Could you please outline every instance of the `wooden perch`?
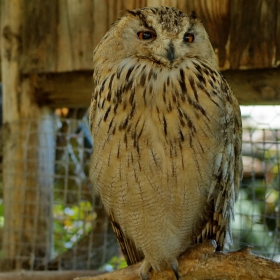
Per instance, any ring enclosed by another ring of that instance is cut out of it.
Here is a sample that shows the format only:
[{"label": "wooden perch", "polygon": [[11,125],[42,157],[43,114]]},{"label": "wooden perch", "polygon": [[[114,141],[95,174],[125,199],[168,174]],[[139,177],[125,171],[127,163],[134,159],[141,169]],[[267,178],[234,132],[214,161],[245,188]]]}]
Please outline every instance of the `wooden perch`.
[{"label": "wooden perch", "polygon": [[[234,252],[215,252],[215,245],[210,241],[205,243],[192,246],[179,258],[179,268],[180,280],[187,280],[194,279],[198,280],[223,279],[237,279],[242,280],[257,279],[268,280],[275,279],[280,280],[280,264],[268,259],[252,254],[249,246]],[[119,270],[93,277],[89,277],[75,278],[74,280],[140,280],[139,273],[140,263]],[[152,271],[150,280],[161,280],[176,279],[172,270],[165,270],[159,273]]]}]

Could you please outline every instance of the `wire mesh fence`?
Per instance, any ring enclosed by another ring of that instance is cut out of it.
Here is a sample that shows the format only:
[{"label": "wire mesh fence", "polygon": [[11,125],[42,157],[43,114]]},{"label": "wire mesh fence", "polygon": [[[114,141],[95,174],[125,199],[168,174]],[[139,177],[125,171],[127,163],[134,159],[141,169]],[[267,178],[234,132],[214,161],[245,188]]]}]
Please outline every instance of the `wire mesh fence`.
[{"label": "wire mesh fence", "polygon": [[233,224],[233,232],[234,248],[242,247],[249,244],[254,247],[253,252],[280,261],[280,235],[279,231],[280,223],[280,201],[279,197],[280,189],[280,106],[268,107],[245,107],[243,110],[243,144],[242,149],[243,157],[244,173],[238,201],[235,206],[235,220]]},{"label": "wire mesh fence", "polygon": [[[1,245],[0,263],[3,270],[19,269],[36,270],[47,270],[96,269],[107,264],[114,267],[123,264],[123,260],[114,257],[121,254],[106,214],[98,197],[93,196],[92,187],[88,179],[89,161],[93,145],[88,125],[86,113],[83,118],[65,118],[57,117],[46,120],[26,120],[12,128],[12,135],[4,149],[5,159],[3,166],[3,173],[4,187],[1,179],[0,229]],[[270,121],[265,123],[263,119],[255,121],[252,112],[244,113],[243,120],[243,150],[244,176],[238,202],[235,208],[235,220],[233,224],[233,237],[234,245],[229,249],[236,249],[246,245],[254,246],[253,252],[278,260],[280,256],[279,211],[280,201],[279,197],[280,187],[280,131],[277,119],[280,115],[279,108],[275,107],[275,115]]]}]

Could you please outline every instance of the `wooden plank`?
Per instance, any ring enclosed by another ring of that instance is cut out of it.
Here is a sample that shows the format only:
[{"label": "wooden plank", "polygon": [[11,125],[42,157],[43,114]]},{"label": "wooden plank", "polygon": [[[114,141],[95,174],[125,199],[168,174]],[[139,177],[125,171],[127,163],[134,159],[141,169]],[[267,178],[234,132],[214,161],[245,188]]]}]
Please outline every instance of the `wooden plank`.
[{"label": "wooden plank", "polygon": [[151,6],[149,7],[154,6],[159,6],[164,5],[164,4],[162,0],[147,0],[147,6]]},{"label": "wooden plank", "polygon": [[277,0],[256,0],[252,1],[244,0],[231,0],[231,16],[230,39],[230,50],[229,54],[230,66],[231,69],[237,69],[260,68],[275,67],[275,59],[276,37],[276,28],[277,14],[279,14],[279,10],[277,10]]},{"label": "wooden plank", "polygon": [[280,0],[277,0],[277,6],[275,11],[276,15],[277,22],[276,23],[276,51],[275,62],[274,64],[279,66],[280,64],[280,12],[279,14],[280,8]]},{"label": "wooden plank", "polygon": [[[109,28],[108,11],[108,2],[103,0],[93,0],[93,35],[92,33],[93,39],[93,47],[95,47],[99,42],[105,34]],[[93,53],[93,48],[92,51]]]},{"label": "wooden plank", "polygon": [[69,71],[74,68],[73,61],[72,49],[71,47],[72,39],[70,35],[69,20],[69,16],[67,6],[69,1],[65,0],[58,0],[58,11],[59,9],[58,22],[57,30],[58,36],[57,47],[59,55],[57,56],[56,67],[56,71],[61,72],[65,71]]},{"label": "wooden plank", "polygon": [[61,107],[88,107],[90,102],[91,96],[93,89],[92,71],[78,71],[80,72],[59,73],[55,74],[41,75],[37,82],[36,98],[38,105],[45,105],[56,108]]},{"label": "wooden plank", "polygon": [[[4,88],[3,97],[3,109],[4,121],[12,122],[14,120],[18,119],[18,114],[19,114],[17,106],[10,106],[16,103],[19,92],[18,86],[19,80],[20,39],[20,27],[22,20],[22,4],[21,0],[19,3],[15,0],[11,0],[11,4],[7,3],[7,1],[0,1],[1,23],[1,58],[2,80]],[[17,5],[14,9],[12,5]],[[10,93],[5,95],[5,92]]]},{"label": "wooden plank", "polygon": [[12,269],[33,268],[35,263],[39,259],[47,261],[51,257],[52,239],[51,221],[52,217],[52,197],[54,149],[53,144],[54,130],[51,119],[46,122],[45,117],[50,117],[50,111],[47,107],[39,108],[34,97],[34,86],[32,77],[28,76],[22,77],[20,73],[21,42],[20,37],[25,1],[21,0],[1,0],[1,43],[3,95],[3,116],[4,128],[2,132],[3,138],[3,174],[4,214],[5,221],[4,225],[2,246],[1,269]]},{"label": "wooden plank", "polygon": [[280,105],[280,68],[276,69],[264,69],[242,70],[232,70],[224,71],[223,74],[231,86],[238,100],[240,105]]},{"label": "wooden plank", "polygon": [[[92,76],[92,71],[77,71],[77,72],[42,75],[37,83],[36,99],[39,105],[44,104],[55,108],[60,107],[88,107],[90,103],[91,95],[93,89]],[[262,70],[248,70],[224,71],[223,74],[230,84],[241,105],[280,105],[280,69],[266,69]]]},{"label": "wooden plank", "polygon": [[20,64],[21,72],[25,73],[55,71],[57,55],[57,42],[56,31],[58,15],[57,12],[57,1],[33,0],[34,1],[24,0],[23,3],[23,16],[21,20],[21,26],[22,52]]},{"label": "wooden plank", "polygon": [[108,30],[110,26],[115,21],[126,13],[126,10],[129,10],[138,8],[142,7],[147,6],[146,1],[147,0],[135,0],[131,1],[121,0],[117,1],[113,0],[108,0],[108,21],[109,23]]},{"label": "wooden plank", "polygon": [[73,71],[81,69],[92,69],[92,63],[93,41],[92,43],[93,35],[93,0],[85,0],[81,1],[73,0],[67,0],[68,18],[69,30],[71,41],[69,47],[71,48],[73,64],[73,68],[68,70]]},{"label": "wooden plank", "polygon": [[227,43],[229,38],[230,22],[230,0],[203,0],[201,1],[179,1],[178,6],[179,9],[186,13],[190,13],[191,11],[195,11],[197,15],[202,22],[209,36],[211,42],[217,54],[218,63],[221,68],[228,68],[227,57]]},{"label": "wooden plank", "polygon": [[56,71],[60,72],[67,71],[71,71],[79,69],[92,69],[93,34],[93,1],[91,0],[78,1],[74,0],[59,0],[59,10],[57,34],[57,45],[58,47]]},{"label": "wooden plank", "polygon": [[39,73],[62,72],[80,70],[88,70],[93,68],[91,62],[92,52],[99,41],[109,28],[111,23],[124,14],[126,9],[133,9],[145,6],[152,6],[165,5],[174,6],[189,14],[194,9],[203,22],[218,56],[220,68],[224,69],[275,68],[280,62],[280,18],[279,14],[280,0],[256,0],[252,1],[244,0],[188,0],[184,1],[174,0],[134,0],[130,1],[122,0],[86,0],[82,1],[72,0],[64,0],[52,1],[36,0],[32,1],[24,0],[24,17],[22,21],[22,53],[21,72],[26,74],[31,73]]},{"label": "wooden plank", "polygon": [[155,6],[153,7],[158,6],[165,6],[178,7],[178,2],[181,2],[177,0],[147,0],[147,6],[151,6],[149,7]]},{"label": "wooden plank", "polygon": [[134,9],[143,7],[147,6],[146,0],[137,0],[133,1],[125,1],[126,6],[125,8],[129,10],[133,10]]}]

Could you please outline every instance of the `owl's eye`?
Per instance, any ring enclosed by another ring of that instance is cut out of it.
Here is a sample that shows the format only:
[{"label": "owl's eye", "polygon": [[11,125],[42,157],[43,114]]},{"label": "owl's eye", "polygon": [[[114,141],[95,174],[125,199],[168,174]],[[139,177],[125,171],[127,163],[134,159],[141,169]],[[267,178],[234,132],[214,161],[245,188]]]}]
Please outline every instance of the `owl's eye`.
[{"label": "owl's eye", "polygon": [[148,40],[156,38],[156,33],[152,31],[141,31],[137,33],[137,36],[142,40]]},{"label": "owl's eye", "polygon": [[195,40],[194,34],[190,33],[185,33],[184,36],[184,41],[190,43],[194,42],[194,38]]}]

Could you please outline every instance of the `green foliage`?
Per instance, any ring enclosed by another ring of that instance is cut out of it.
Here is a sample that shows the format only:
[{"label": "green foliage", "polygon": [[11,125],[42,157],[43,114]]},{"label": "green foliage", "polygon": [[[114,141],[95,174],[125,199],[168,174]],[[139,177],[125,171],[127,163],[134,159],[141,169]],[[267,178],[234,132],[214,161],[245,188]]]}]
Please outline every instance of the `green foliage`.
[{"label": "green foliage", "polygon": [[54,220],[54,238],[55,254],[57,255],[65,251],[73,246],[81,237],[90,232],[93,226],[93,223],[96,218],[96,215],[90,202],[88,201],[81,201],[78,205],[74,205],[70,207],[62,204],[56,204],[53,206]]},{"label": "green foliage", "polygon": [[111,271],[116,270],[127,267],[127,264],[123,256],[114,256],[113,258],[100,268],[101,271],[105,270],[107,271]]}]

